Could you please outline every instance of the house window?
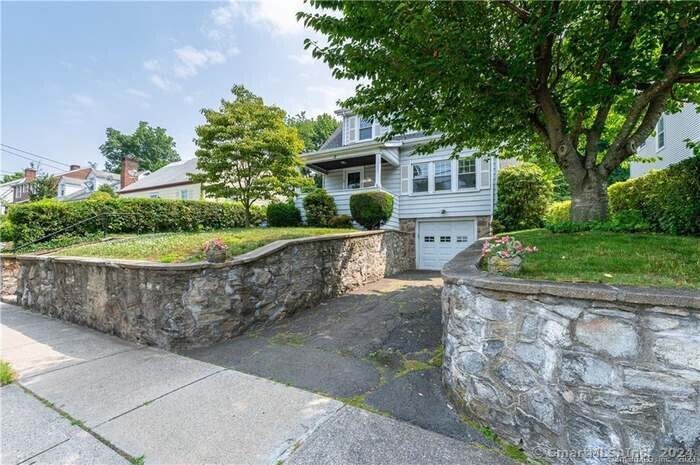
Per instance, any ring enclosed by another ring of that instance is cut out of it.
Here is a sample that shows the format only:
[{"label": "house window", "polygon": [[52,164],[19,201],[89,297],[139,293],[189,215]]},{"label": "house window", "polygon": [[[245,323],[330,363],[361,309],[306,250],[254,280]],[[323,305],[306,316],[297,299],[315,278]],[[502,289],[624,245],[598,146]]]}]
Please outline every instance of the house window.
[{"label": "house window", "polygon": [[476,164],[475,160],[471,159],[460,159],[458,165],[458,188],[462,189],[467,188],[476,188]]},{"label": "house window", "polygon": [[160,196],[158,192],[152,192],[154,193],[150,193],[149,196],[151,198],[160,198]]},{"label": "house window", "polygon": [[367,140],[372,138],[372,128],[373,124],[371,120],[366,120],[359,118],[359,140]]},{"label": "house window", "polygon": [[428,192],[428,163],[419,163],[412,165],[413,169],[413,193],[422,192]]},{"label": "house window", "polygon": [[354,171],[350,171],[346,172],[346,189],[358,189],[361,187],[362,177],[362,170],[356,170]]},{"label": "house window", "polygon": [[435,242],[435,240],[434,236],[425,236],[424,238],[424,242]]},{"label": "house window", "polygon": [[656,151],[663,149],[665,145],[665,136],[664,119],[663,114],[657,123],[656,130]]},{"label": "house window", "polygon": [[451,190],[452,166],[452,160],[443,160],[441,161],[437,161],[435,164],[434,187],[435,191],[447,191]]},{"label": "house window", "polygon": [[469,236],[457,236],[456,238],[456,242],[460,243],[469,242],[468,237]]},{"label": "house window", "polygon": [[451,236],[440,236],[440,242],[443,243],[450,243],[451,241]]},{"label": "house window", "polygon": [[189,198],[189,190],[185,189],[181,190],[180,191],[180,199],[184,200],[188,200]]}]

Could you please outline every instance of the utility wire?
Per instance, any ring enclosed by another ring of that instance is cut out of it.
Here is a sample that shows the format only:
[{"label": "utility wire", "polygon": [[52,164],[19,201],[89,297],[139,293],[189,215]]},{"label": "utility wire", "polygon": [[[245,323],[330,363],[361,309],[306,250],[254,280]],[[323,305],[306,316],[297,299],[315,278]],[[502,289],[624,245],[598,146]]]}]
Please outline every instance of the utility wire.
[{"label": "utility wire", "polygon": [[42,162],[39,160],[27,157],[23,155],[15,153],[6,149],[2,148],[0,148],[0,150],[8,154],[16,156],[33,162],[37,162],[45,166],[55,169],[59,171],[65,171],[65,168],[60,167],[44,162]]},{"label": "utility wire", "polygon": [[40,155],[15,147],[5,144],[0,143],[0,145],[13,150],[42,159],[62,165],[68,167],[70,167],[70,165],[51,158]]}]

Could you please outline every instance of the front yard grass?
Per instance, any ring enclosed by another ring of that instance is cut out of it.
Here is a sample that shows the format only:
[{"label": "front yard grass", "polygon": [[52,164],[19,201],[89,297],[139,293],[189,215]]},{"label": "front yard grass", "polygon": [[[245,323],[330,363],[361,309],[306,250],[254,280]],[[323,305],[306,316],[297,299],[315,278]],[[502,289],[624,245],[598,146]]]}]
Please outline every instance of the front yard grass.
[{"label": "front yard grass", "polygon": [[592,231],[579,233],[557,234],[540,229],[507,233],[526,245],[538,246],[539,252],[525,256],[521,271],[516,277],[571,282],[587,282],[630,285],[648,287],[700,288],[700,238],[651,234],[638,234]]},{"label": "front yard grass", "polygon": [[207,241],[213,239],[221,239],[228,247],[228,258],[240,255],[277,240],[297,238],[338,233],[356,232],[356,230],[341,229],[296,227],[298,228],[252,228],[210,231],[198,233],[185,232],[181,233],[168,233],[146,234],[119,240],[73,246],[56,251],[54,255],[110,258],[121,259],[144,260],[167,263],[200,261],[204,259],[202,245]]}]

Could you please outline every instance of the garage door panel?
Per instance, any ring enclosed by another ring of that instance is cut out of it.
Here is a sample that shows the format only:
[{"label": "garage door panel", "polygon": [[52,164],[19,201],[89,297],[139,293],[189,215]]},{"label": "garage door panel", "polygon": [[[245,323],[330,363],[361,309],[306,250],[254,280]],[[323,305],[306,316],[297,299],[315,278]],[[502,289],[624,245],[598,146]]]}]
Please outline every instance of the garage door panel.
[{"label": "garage door panel", "polygon": [[447,221],[420,221],[419,226],[418,248],[419,260],[419,268],[424,269],[439,270],[458,253],[467,247],[475,241],[474,220],[451,220]]}]

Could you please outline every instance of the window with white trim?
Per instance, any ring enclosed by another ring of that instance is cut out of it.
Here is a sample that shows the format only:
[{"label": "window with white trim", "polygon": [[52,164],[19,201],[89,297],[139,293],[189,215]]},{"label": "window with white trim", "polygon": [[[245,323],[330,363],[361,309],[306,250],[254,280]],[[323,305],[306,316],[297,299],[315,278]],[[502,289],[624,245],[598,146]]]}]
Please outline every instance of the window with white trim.
[{"label": "window with white trim", "polygon": [[469,242],[468,236],[457,236],[456,238],[456,242],[460,243]]},{"label": "window with white trim", "polygon": [[182,189],[184,190],[180,190],[180,199],[183,200],[188,200],[189,198],[189,190],[187,189]]},{"label": "window with white trim", "polygon": [[434,183],[434,191],[450,191],[452,188],[452,160],[441,160],[435,162]]},{"label": "window with white trim", "polygon": [[435,240],[434,236],[425,236],[424,238],[424,242],[435,242]]},{"label": "window with white trim", "polygon": [[160,196],[158,192],[152,192],[154,193],[150,193],[149,196],[151,198],[160,198]]},{"label": "window with white trim", "polygon": [[372,138],[372,132],[373,122],[370,120],[365,120],[358,117],[359,123],[359,135],[358,140],[367,140]]},{"label": "window with white trim", "polygon": [[346,172],[346,189],[357,189],[361,188],[362,184],[362,170],[350,170]]},{"label": "window with white trim", "polygon": [[656,128],[656,150],[659,151],[665,147],[665,135],[664,118],[662,114],[657,123]]},{"label": "window with white trim", "polygon": [[443,243],[450,243],[451,241],[451,236],[440,236],[440,242]]},{"label": "window with white trim", "polygon": [[423,192],[428,192],[428,186],[429,182],[428,177],[429,163],[418,163],[411,166],[413,171],[412,176],[412,192],[416,193]]},{"label": "window with white trim", "polygon": [[476,161],[473,159],[460,159],[458,162],[458,189],[475,188],[476,186]]}]

